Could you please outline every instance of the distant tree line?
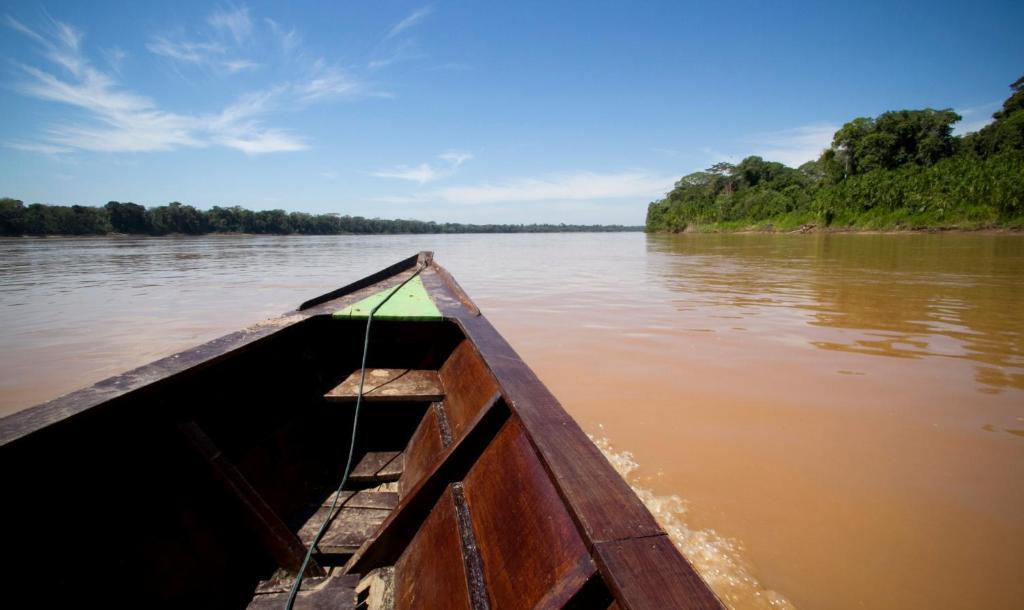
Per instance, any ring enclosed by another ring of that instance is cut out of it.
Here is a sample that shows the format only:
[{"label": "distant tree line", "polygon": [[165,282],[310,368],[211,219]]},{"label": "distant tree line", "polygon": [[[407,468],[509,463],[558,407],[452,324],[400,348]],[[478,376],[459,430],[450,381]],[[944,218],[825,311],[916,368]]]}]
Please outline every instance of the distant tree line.
[{"label": "distant tree line", "polygon": [[817,159],[795,169],[752,155],[735,164],[719,163],[704,171],[682,177],[664,199],[649,204],[646,225],[648,231],[681,231],[690,228],[720,229],[769,228],[786,230],[809,225],[876,229],[951,227],[978,228],[998,226],[1024,228],[1024,76],[1011,85],[1012,93],[988,126],[962,137],[952,135],[953,124],[962,118],[951,110],[906,110],[887,112],[875,118],[855,118],[835,133],[831,146]]},{"label": "distant tree line", "polygon": [[155,236],[173,234],[199,235],[211,233],[224,233],[328,235],[349,234],[512,233],[539,232],[614,232],[643,230],[641,226],[552,224],[478,224],[442,223],[414,220],[391,220],[332,214],[312,214],[279,210],[254,211],[238,207],[214,207],[205,211],[177,202],[162,206],[147,208],[136,203],[111,201],[102,207],[52,205],[36,203],[26,206],[19,200],[4,197],[0,202],[0,235],[101,235],[116,233]]}]

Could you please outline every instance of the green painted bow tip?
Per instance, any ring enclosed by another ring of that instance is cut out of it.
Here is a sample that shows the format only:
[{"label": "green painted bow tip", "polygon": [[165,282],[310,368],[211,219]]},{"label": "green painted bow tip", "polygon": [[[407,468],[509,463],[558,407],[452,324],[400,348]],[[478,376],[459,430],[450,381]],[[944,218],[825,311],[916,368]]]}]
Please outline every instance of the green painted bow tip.
[{"label": "green painted bow tip", "polygon": [[389,299],[374,315],[375,320],[427,321],[442,319],[442,315],[427,292],[421,278],[417,276],[403,286],[392,296],[388,298],[395,288],[388,288],[334,313],[332,317],[336,319],[366,319],[372,309],[387,298]]}]

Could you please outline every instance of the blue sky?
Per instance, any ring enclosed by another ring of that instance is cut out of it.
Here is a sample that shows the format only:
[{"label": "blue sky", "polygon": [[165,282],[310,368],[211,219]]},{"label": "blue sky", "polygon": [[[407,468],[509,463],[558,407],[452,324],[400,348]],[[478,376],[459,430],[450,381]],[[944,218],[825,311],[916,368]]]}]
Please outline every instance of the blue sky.
[{"label": "blue sky", "polygon": [[843,121],[899,108],[953,107],[964,116],[960,131],[979,128],[1009,93],[1008,85],[1024,72],[1024,2],[811,3],[780,2],[380,2],[114,3],[92,2],[6,2],[0,13],[0,194],[31,202],[100,205],[111,199],[157,205],[176,200],[203,208],[219,205],[468,222],[553,222],[642,224],[647,202],[661,196],[680,175],[752,153],[794,165],[815,157]]}]

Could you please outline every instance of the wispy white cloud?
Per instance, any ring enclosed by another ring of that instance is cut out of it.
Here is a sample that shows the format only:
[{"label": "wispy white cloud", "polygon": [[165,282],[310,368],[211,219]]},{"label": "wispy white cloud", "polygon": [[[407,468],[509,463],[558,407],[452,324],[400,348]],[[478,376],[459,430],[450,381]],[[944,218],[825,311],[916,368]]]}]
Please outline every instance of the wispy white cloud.
[{"label": "wispy white cloud", "polygon": [[987,103],[955,110],[963,119],[954,125],[953,133],[956,135],[962,135],[978,131],[993,121],[992,114],[1001,107],[1001,101],[993,101]]},{"label": "wispy white cloud", "polygon": [[484,204],[583,201],[595,201],[617,199],[627,199],[646,202],[664,195],[674,183],[675,177],[657,175],[645,171],[636,170],[612,173],[601,173],[584,171],[552,175],[538,178],[521,178],[502,182],[441,188],[429,195],[433,199],[455,204]]},{"label": "wispy white cloud", "polygon": [[418,9],[402,20],[393,26],[385,37],[386,40],[394,37],[406,30],[413,27],[419,23],[433,12],[433,7],[428,5]]},{"label": "wispy white cloud", "polygon": [[35,142],[15,141],[4,142],[4,146],[8,148],[47,155],[58,155],[72,152],[72,149],[66,147],[50,144]]},{"label": "wispy white cloud", "polygon": [[402,204],[443,203],[461,205],[508,205],[537,203],[586,206],[603,205],[619,205],[623,201],[634,203],[645,203],[664,196],[676,180],[675,176],[659,175],[642,169],[617,172],[600,172],[582,171],[554,174],[537,177],[523,177],[498,182],[451,186],[414,194],[378,198],[380,202]]},{"label": "wispy white cloud", "polygon": [[271,128],[265,128],[253,124],[240,126],[236,129],[230,129],[220,133],[214,134],[213,139],[218,144],[241,151],[250,155],[281,152],[299,151],[308,148],[305,139],[286,130]]},{"label": "wispy white cloud", "polygon": [[233,60],[228,60],[223,62],[223,67],[229,72],[234,73],[258,68],[259,64],[253,61],[244,59],[237,59]]},{"label": "wispy white cloud", "polygon": [[408,61],[425,57],[425,55],[417,51],[415,43],[411,40],[404,40],[396,45],[383,44],[384,47],[393,46],[386,54],[373,59],[367,63],[367,69],[373,71],[378,70],[397,63]]},{"label": "wispy white cloud", "polygon": [[[258,63],[243,56],[246,50],[245,45],[253,36],[254,25],[247,6],[216,10],[207,17],[206,22],[210,27],[205,32],[201,29],[195,37],[185,37],[183,29],[171,34],[153,35],[145,46],[152,53],[172,61],[206,69],[219,73],[233,74],[258,67]],[[276,23],[268,20],[274,30]]]},{"label": "wispy white cloud", "polygon": [[733,162],[750,155],[762,156],[765,160],[781,162],[790,167],[797,167],[808,161],[817,159],[823,151],[831,145],[833,136],[838,127],[824,122],[776,131],[757,133],[740,141],[745,151],[741,154],[717,155],[717,160],[727,160]]},{"label": "wispy white cloud", "polygon": [[119,47],[115,46],[110,48],[103,49],[102,53],[108,65],[115,73],[120,74],[121,68],[128,55],[126,51]]},{"label": "wispy white cloud", "polygon": [[474,158],[473,154],[465,151],[452,150],[441,154],[437,157],[449,163],[456,168],[460,166],[464,163]]},{"label": "wispy white cloud", "polygon": [[[289,130],[266,125],[266,118],[273,112],[303,108],[311,104],[361,95],[366,91],[359,80],[319,59],[306,69],[304,78],[242,95],[218,113],[185,114],[164,110],[152,99],[127,90],[109,73],[99,70],[87,58],[81,48],[82,34],[70,25],[53,20],[48,31],[37,31],[8,16],[5,20],[8,26],[36,42],[45,57],[66,72],[61,73],[29,65],[17,64],[26,77],[14,87],[22,95],[73,106],[85,112],[85,122],[63,122],[48,126],[35,142],[21,140],[5,143],[10,148],[46,154],[60,154],[75,150],[140,152],[170,150],[182,147],[224,146],[250,154],[296,151],[309,147],[306,138]],[[212,43],[199,43],[183,46],[164,39],[155,39],[151,50],[182,61],[207,62],[203,53],[218,53],[221,48]],[[230,71],[253,69],[258,65],[246,59],[223,60],[223,68]]]},{"label": "wispy white cloud", "polygon": [[397,179],[417,182],[421,185],[436,180],[446,173],[426,163],[422,163],[416,166],[398,166],[394,168],[371,172],[371,175],[376,177]]},{"label": "wispy white cloud", "polygon": [[154,36],[146,45],[147,49],[154,54],[176,61],[197,65],[215,63],[215,56],[221,56],[226,53],[226,48],[221,43],[201,41],[171,40],[163,36]]},{"label": "wispy white cloud", "polygon": [[294,89],[301,102],[310,103],[355,96],[369,92],[362,83],[340,68],[327,66],[321,59],[313,64],[310,77],[306,80],[295,85]]},{"label": "wispy white cloud", "polygon": [[77,76],[82,70],[83,66],[80,56],[79,47],[81,39],[81,34],[71,26],[51,19],[49,23],[52,30],[47,38],[7,14],[5,20],[8,26],[31,39],[39,44],[45,57]]},{"label": "wispy white cloud", "polygon": [[387,169],[371,172],[371,175],[376,177],[398,179],[416,182],[422,185],[451,175],[465,162],[472,159],[473,155],[469,152],[452,150],[438,155],[438,159],[445,163],[441,166],[428,163],[424,163],[414,166],[408,166],[402,165]]},{"label": "wispy white cloud", "polygon": [[248,40],[252,34],[253,26],[248,7],[243,6],[231,8],[230,10],[220,9],[208,16],[207,21],[214,29],[230,34],[237,44],[242,44]]},{"label": "wispy white cloud", "polygon": [[38,43],[45,46],[49,46],[49,41],[44,39],[34,31],[26,26],[16,19],[9,15],[5,15],[4,21],[8,26]]},{"label": "wispy white cloud", "polygon": [[277,39],[282,49],[286,54],[291,52],[298,48],[301,44],[302,39],[295,28],[286,29],[273,19],[265,18],[265,21],[270,28],[272,33]]}]

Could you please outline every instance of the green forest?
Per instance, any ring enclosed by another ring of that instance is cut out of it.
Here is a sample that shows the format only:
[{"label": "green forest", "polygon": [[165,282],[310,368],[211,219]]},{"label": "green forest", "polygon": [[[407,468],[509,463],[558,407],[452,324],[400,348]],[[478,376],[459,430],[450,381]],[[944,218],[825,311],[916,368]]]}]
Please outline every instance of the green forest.
[{"label": "green forest", "polygon": [[36,203],[26,206],[19,200],[3,197],[0,201],[0,235],[13,236],[134,234],[156,236],[174,234],[196,235],[222,233],[329,235],[350,234],[509,233],[534,232],[602,232],[641,231],[641,226],[549,224],[478,224],[442,223],[414,220],[392,220],[333,214],[312,214],[279,210],[253,211],[239,207],[213,207],[206,211],[177,202],[162,206],[148,208],[135,203],[111,201],[102,207],[51,205]]},{"label": "green forest", "polygon": [[818,159],[795,168],[750,155],[737,164],[721,163],[681,178],[664,199],[649,204],[646,221],[647,231],[812,230],[871,230],[1024,228],[1024,76],[1011,85],[1012,93],[986,127],[964,136],[953,136],[953,125],[962,118],[952,110],[906,110],[887,112],[875,118],[861,117],[847,123],[835,133],[832,143]]}]

